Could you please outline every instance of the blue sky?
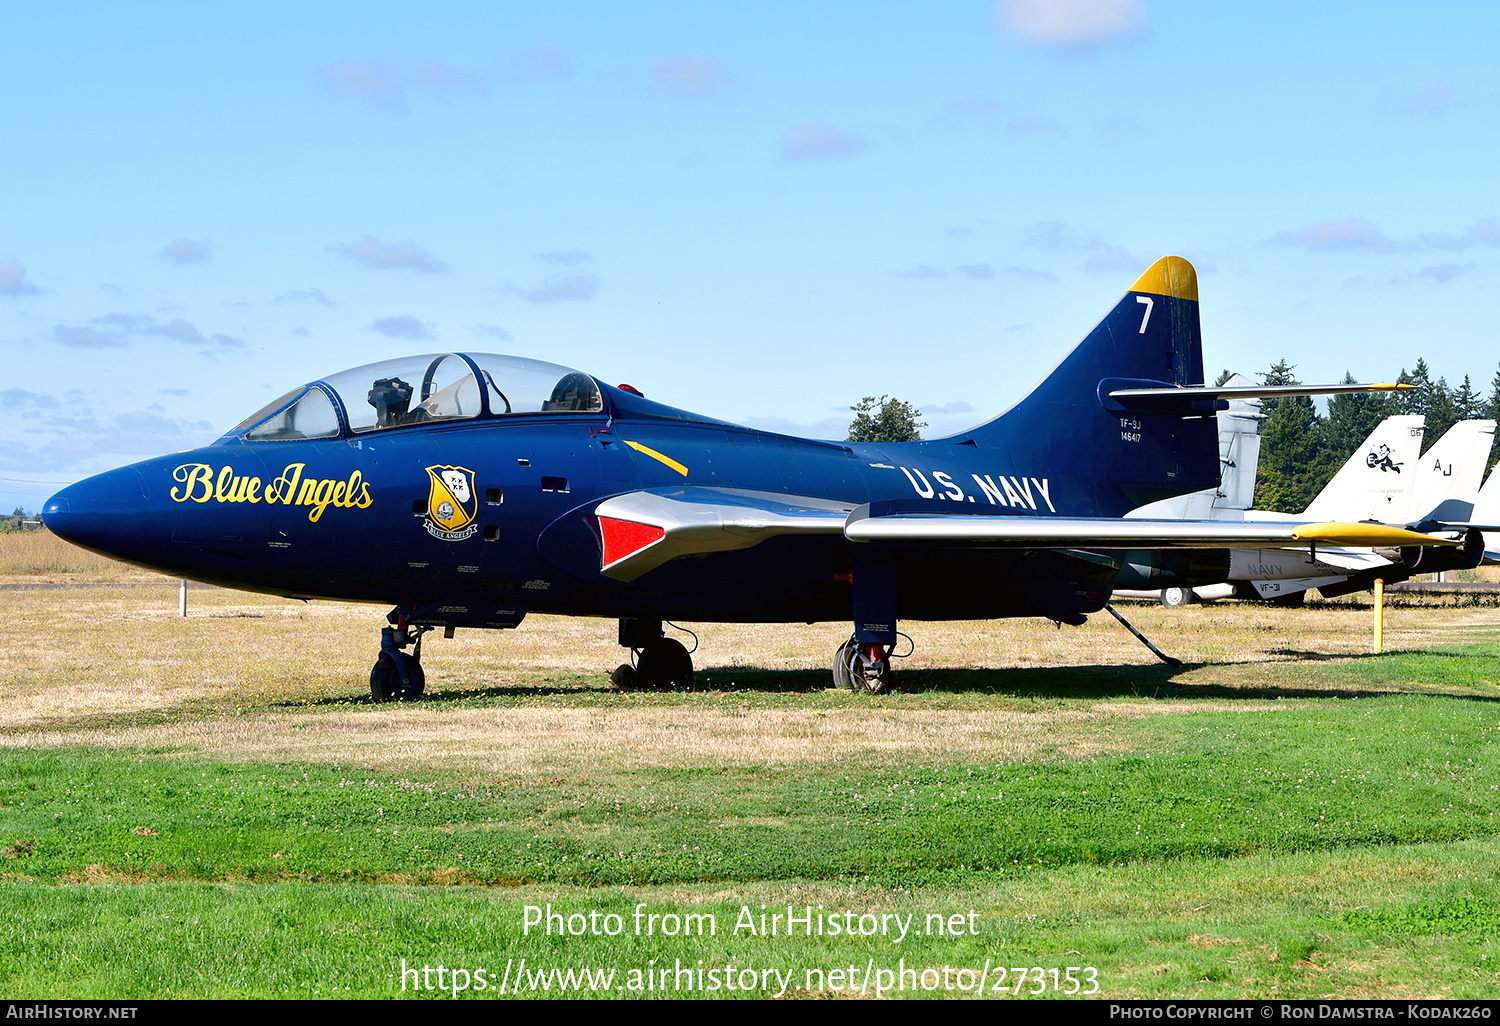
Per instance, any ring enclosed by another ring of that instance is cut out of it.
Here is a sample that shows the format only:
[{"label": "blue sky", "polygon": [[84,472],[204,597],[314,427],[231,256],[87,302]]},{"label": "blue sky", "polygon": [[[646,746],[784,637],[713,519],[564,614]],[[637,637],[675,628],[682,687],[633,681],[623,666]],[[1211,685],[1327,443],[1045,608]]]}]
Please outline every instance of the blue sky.
[{"label": "blue sky", "polygon": [[1207,366],[1257,373],[1284,356],[1304,380],[1386,380],[1424,355],[1435,374],[1488,391],[1500,357],[1496,336],[1500,79],[1492,68],[1500,5],[1359,3],[1223,5],[1137,0],[1010,0],[929,5],[690,3],[10,5],[0,43],[0,78],[7,101],[0,170],[0,506],[36,508],[56,487],[105,468],[206,442],[290,386],[354,365],[420,351],[510,352],[564,363],[711,416],[801,433],[838,436],[861,395],[891,393],[923,407],[933,434],[988,419],[1026,393],[1156,257],[1177,252],[1199,267]]}]

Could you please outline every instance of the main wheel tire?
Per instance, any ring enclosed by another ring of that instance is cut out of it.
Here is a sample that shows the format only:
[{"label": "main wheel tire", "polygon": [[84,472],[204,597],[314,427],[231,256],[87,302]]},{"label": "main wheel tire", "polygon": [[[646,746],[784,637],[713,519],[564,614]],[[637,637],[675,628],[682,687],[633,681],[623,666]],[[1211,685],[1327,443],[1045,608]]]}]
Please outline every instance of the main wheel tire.
[{"label": "main wheel tire", "polygon": [[653,641],[642,650],[637,664],[635,678],[637,687],[669,689],[690,687],[693,681],[693,670],[691,657],[683,645],[674,639],[662,637]]},{"label": "main wheel tire", "polygon": [[1196,597],[1194,593],[1190,588],[1180,587],[1171,587],[1162,589],[1160,597],[1161,604],[1166,607],[1176,609],[1193,603]]},{"label": "main wheel tire", "polygon": [[836,688],[857,691],[862,690],[856,686],[849,668],[857,649],[857,645],[852,638],[838,648],[833,655],[832,670],[833,683]]},{"label": "main wheel tire", "polygon": [[425,688],[425,674],[419,662],[408,656],[405,660],[410,678],[410,686],[404,686],[395,662],[388,654],[382,652],[370,673],[370,688],[373,699],[377,702],[387,702],[395,700],[413,701],[421,697]]}]

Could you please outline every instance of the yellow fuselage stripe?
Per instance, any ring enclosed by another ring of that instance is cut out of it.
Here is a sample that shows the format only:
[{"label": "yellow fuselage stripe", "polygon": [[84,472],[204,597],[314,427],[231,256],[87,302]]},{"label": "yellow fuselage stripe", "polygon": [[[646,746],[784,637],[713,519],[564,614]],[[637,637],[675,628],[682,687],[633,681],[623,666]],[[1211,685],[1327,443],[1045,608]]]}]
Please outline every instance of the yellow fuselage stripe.
[{"label": "yellow fuselage stripe", "polygon": [[675,460],[647,446],[627,439],[624,443],[632,448],[662,463],[684,476],[688,476],[688,468]]}]

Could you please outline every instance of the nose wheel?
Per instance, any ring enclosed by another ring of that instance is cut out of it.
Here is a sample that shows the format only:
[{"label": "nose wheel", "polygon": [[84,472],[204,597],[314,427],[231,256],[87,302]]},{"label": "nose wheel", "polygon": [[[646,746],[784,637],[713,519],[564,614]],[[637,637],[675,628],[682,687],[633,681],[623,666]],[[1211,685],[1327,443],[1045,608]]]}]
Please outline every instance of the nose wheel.
[{"label": "nose wheel", "polygon": [[[404,625],[405,616],[397,620],[397,626],[383,628],[382,633],[381,652],[370,673],[370,687],[372,698],[377,702],[414,701],[420,698],[425,688],[425,674],[420,663],[421,638],[431,627],[419,627],[410,632]],[[409,646],[413,647],[411,652],[403,651]]]},{"label": "nose wheel", "polygon": [[856,693],[885,694],[889,688],[890,652],[886,647],[876,643],[861,643],[852,638],[836,650],[833,661],[833,679],[836,687],[847,688]]}]

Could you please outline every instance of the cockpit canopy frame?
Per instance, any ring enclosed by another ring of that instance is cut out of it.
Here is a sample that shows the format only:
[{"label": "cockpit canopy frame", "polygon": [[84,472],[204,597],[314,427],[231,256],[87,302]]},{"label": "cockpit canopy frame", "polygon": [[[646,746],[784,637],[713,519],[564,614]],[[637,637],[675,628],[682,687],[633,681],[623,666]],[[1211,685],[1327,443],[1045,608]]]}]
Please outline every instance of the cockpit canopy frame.
[{"label": "cockpit canopy frame", "polygon": [[497,354],[438,353],[387,360],[343,371],[295,388],[240,423],[224,437],[256,441],[330,439],[433,423],[538,415],[604,413],[606,404],[598,381],[585,373],[543,361]]}]

